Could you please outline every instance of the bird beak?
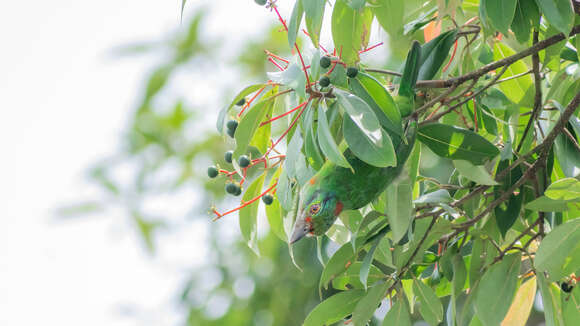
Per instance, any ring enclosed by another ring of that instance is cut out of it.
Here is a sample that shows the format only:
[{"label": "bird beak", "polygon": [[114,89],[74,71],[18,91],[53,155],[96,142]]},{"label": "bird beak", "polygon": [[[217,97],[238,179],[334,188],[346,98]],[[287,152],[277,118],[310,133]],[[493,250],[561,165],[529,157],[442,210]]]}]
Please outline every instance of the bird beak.
[{"label": "bird beak", "polygon": [[292,244],[303,238],[307,233],[305,229],[305,224],[304,219],[298,219],[295,224],[293,232],[291,236],[290,241],[289,243]]}]

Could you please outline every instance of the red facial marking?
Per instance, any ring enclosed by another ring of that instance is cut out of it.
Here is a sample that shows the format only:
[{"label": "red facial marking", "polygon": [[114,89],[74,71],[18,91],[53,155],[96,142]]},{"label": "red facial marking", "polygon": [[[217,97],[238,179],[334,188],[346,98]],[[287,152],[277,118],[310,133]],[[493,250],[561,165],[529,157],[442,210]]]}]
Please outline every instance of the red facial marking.
[{"label": "red facial marking", "polygon": [[306,217],[305,219],[306,223],[311,223],[312,222],[312,218],[310,217]]},{"label": "red facial marking", "polygon": [[340,214],[343,209],[344,206],[342,202],[338,201],[335,208],[334,215],[337,216]]},{"label": "red facial marking", "polygon": [[312,177],[309,181],[310,184],[313,185],[316,183],[316,178],[314,177]]}]

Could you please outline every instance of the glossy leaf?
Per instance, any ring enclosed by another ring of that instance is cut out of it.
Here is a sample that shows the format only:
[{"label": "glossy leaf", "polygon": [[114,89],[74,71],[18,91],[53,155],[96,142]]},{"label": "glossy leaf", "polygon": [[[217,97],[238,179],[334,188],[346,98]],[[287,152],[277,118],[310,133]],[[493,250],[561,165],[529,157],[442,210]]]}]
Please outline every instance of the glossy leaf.
[{"label": "glossy leaf", "polygon": [[443,308],[442,304],[440,300],[432,289],[421,281],[416,279],[415,279],[413,283],[413,289],[414,293],[417,297],[420,303],[419,311],[426,322],[433,326],[438,325],[443,319]]},{"label": "glossy leaf", "polygon": [[[369,7],[358,10],[354,10],[344,1],[336,1],[334,5],[331,24],[332,30],[332,35],[335,47],[339,52],[342,48],[342,60],[348,65],[352,65],[360,60],[358,51],[362,48],[367,46],[369,40],[373,15]],[[349,25],[349,29],[344,27]]]},{"label": "glossy leaf", "polygon": [[484,138],[477,134],[469,130],[443,124],[435,123],[420,127],[418,133],[418,139],[426,145],[439,156],[456,160],[466,160],[476,165],[480,165],[491,159],[499,154],[499,150],[492,144]]},{"label": "glossy leaf", "polygon": [[545,271],[549,274],[549,279],[553,281],[558,281],[563,277],[577,271],[580,266],[580,219],[573,219],[562,224],[553,229],[542,241],[538,249],[535,260],[535,266],[538,271]]},{"label": "glossy leaf", "polygon": [[[239,213],[240,230],[244,239],[252,250],[257,254],[259,254],[257,239],[257,219],[259,203],[261,201],[256,201],[242,208]],[[245,190],[242,201],[246,202],[249,201],[261,193],[265,177],[265,173],[252,182],[252,184]]]},{"label": "glossy leaf", "polygon": [[323,108],[324,104],[321,103],[318,108],[318,141],[320,145],[321,150],[329,160],[339,166],[347,168],[351,168],[350,164],[343,155],[337,144],[335,142],[330,130],[326,115]]},{"label": "glossy leaf", "polygon": [[311,326],[330,325],[341,320],[352,312],[356,305],[365,294],[365,290],[349,290],[351,291],[340,292],[328,298],[322,302],[311,311],[304,322],[302,326]]},{"label": "glossy leaf", "polygon": [[387,313],[383,321],[382,326],[411,326],[412,324],[410,314],[405,301],[400,299],[395,302],[395,303]]},{"label": "glossy leaf", "polygon": [[457,33],[455,29],[443,33],[421,47],[420,66],[417,79],[420,80],[430,80],[434,78],[439,70],[445,62],[449,54],[449,52],[455,41]]},{"label": "glossy leaf", "polygon": [[[409,98],[413,99],[414,93],[414,88],[416,84],[421,66],[421,62],[422,50],[420,45],[416,40],[412,44],[407,56],[404,67],[400,82],[400,85],[398,95]],[[402,112],[406,111],[399,107]]]},{"label": "glossy leaf", "polygon": [[325,8],[326,0],[302,0],[302,4],[304,9],[306,25],[308,32],[313,44],[318,47],[319,40],[323,17]]},{"label": "glossy leaf", "polygon": [[481,278],[476,298],[475,307],[477,315],[483,324],[487,326],[499,325],[506,315],[508,311],[517,288],[521,257],[520,253],[506,255],[500,262],[491,266]]}]

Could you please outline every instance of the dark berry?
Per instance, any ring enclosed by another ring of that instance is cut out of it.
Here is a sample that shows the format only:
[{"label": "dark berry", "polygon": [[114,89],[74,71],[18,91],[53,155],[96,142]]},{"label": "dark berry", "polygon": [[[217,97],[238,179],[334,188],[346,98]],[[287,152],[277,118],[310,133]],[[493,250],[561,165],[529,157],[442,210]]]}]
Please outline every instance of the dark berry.
[{"label": "dark berry", "polygon": [[226,133],[232,138],[234,138],[235,134],[235,129],[227,129]]},{"label": "dark berry", "polygon": [[330,80],[328,76],[322,76],[319,80],[318,82],[321,87],[328,87],[330,84]]},{"label": "dark berry", "polygon": [[255,0],[255,3],[261,6],[265,5],[267,1],[268,0]]},{"label": "dark berry", "polygon": [[218,176],[219,172],[216,166],[211,166],[207,168],[207,173],[210,178],[214,178]]},{"label": "dark berry", "polygon": [[573,286],[566,282],[562,282],[564,283],[561,283],[561,288],[563,292],[570,293],[572,291],[573,287]]},{"label": "dark berry", "polygon": [[331,60],[329,56],[324,56],[320,58],[320,66],[323,68],[329,68],[331,64]]},{"label": "dark berry", "polygon": [[237,106],[241,106],[245,104],[246,103],[246,99],[244,98],[240,99],[236,104]]},{"label": "dark berry", "polygon": [[238,122],[235,120],[229,120],[226,125],[226,126],[228,130],[232,130],[235,131],[238,125]]},{"label": "dark berry", "polygon": [[268,194],[267,194],[263,196],[262,195],[262,200],[266,205],[270,205],[272,204],[274,199],[272,195]]},{"label": "dark berry", "polygon": [[356,67],[348,67],[346,73],[346,75],[350,78],[355,78],[357,76],[358,72],[358,68]]},{"label": "dark berry", "polygon": [[232,163],[233,153],[234,152],[230,150],[225,153],[224,158],[227,163]]},{"label": "dark berry", "polygon": [[241,195],[242,191],[243,190],[239,187],[237,187],[237,191],[232,195],[237,196]]},{"label": "dark berry", "polygon": [[249,166],[250,164],[250,160],[247,155],[243,155],[239,157],[238,162],[238,163],[241,168],[245,168]]},{"label": "dark berry", "polygon": [[225,187],[226,192],[230,194],[234,194],[235,195],[238,191],[240,187],[234,183],[227,183]]},{"label": "dark berry", "polygon": [[347,315],[344,319],[346,320],[350,320],[352,318],[352,314]]}]

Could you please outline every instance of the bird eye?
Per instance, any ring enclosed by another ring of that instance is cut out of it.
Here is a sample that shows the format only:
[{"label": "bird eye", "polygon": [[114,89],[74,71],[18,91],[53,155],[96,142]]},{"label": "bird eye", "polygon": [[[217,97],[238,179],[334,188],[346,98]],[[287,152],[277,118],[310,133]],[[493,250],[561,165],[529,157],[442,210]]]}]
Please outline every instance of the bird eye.
[{"label": "bird eye", "polygon": [[313,204],[310,208],[310,214],[313,215],[317,214],[320,210],[320,205],[318,204]]}]

